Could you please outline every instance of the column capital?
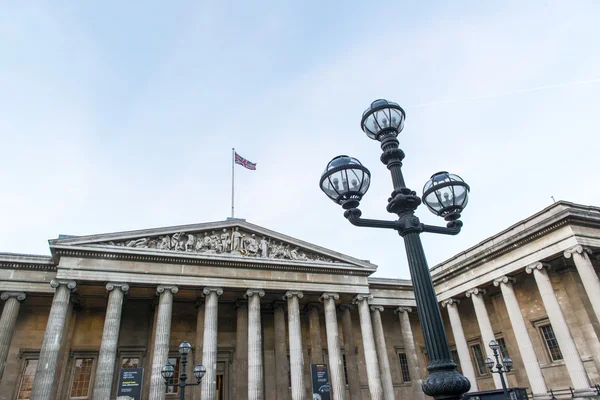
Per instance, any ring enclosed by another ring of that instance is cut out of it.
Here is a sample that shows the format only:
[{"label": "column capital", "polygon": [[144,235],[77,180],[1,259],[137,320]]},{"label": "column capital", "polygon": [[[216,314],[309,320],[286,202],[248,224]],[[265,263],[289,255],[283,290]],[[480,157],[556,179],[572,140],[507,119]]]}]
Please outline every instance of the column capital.
[{"label": "column capital", "polygon": [[157,294],[161,294],[166,291],[170,291],[172,294],[176,294],[178,291],[179,290],[177,286],[171,285],[159,285],[157,288]]},{"label": "column capital", "polygon": [[248,289],[245,294],[244,297],[247,299],[255,295],[259,297],[259,298],[264,297],[265,293],[264,290],[260,289]]},{"label": "column capital", "polygon": [[307,312],[314,308],[315,309],[318,311],[321,309],[321,304],[318,302],[307,302],[304,307],[304,311]]},{"label": "column capital", "polygon": [[515,283],[516,281],[516,279],[505,275],[506,276],[502,276],[493,280],[493,283],[495,287],[499,287],[501,283],[502,284],[511,285]]},{"label": "column capital", "polygon": [[410,307],[398,307],[394,309],[394,313],[398,314],[403,313],[410,313],[412,312],[412,308]]},{"label": "column capital", "polygon": [[466,294],[466,297],[471,297],[472,295],[476,296],[485,294],[487,292],[485,289],[477,288],[474,288],[467,290],[465,294]]},{"label": "column capital", "polygon": [[334,301],[339,299],[339,294],[337,293],[325,292],[320,296],[320,300],[323,301],[332,298]]},{"label": "column capital", "polygon": [[276,301],[273,301],[272,306],[273,310],[280,308],[285,309],[286,303],[286,302],[278,300],[274,300]]},{"label": "column capital", "polygon": [[588,255],[592,253],[591,249],[584,247],[581,245],[577,245],[575,246],[570,248],[564,251],[563,256],[568,259],[572,257],[574,253],[580,254],[587,253]]},{"label": "column capital", "polygon": [[299,298],[297,299],[300,299],[304,297],[303,292],[299,291],[287,291],[282,298],[283,300],[287,300],[295,296]]},{"label": "column capital", "polygon": [[441,302],[442,307],[447,307],[451,305],[456,305],[460,304],[460,300],[453,298],[449,298],[451,299],[447,299]]},{"label": "column capital", "polygon": [[373,297],[371,294],[358,294],[353,298],[352,302],[353,304],[357,304],[363,301],[366,301],[367,303],[374,298]]},{"label": "column capital", "polygon": [[17,300],[21,302],[25,300],[26,296],[27,295],[23,292],[4,292],[0,295],[0,299],[5,301],[9,299],[10,298],[16,298]]},{"label": "column capital", "polygon": [[123,293],[127,293],[129,289],[129,284],[127,283],[122,283],[110,282],[106,284],[106,290],[109,292],[115,289],[115,288],[119,288]]},{"label": "column capital", "polygon": [[55,289],[62,285],[66,285],[68,289],[73,290],[76,288],[76,282],[71,280],[64,280],[52,279],[50,283],[50,286]]},{"label": "column capital", "polygon": [[545,268],[549,269],[550,268],[550,264],[545,263],[541,262],[537,262],[526,266],[525,270],[527,274],[531,274],[536,270],[541,270]]},{"label": "column capital", "polygon": [[205,301],[203,297],[198,297],[195,301],[195,305],[196,309],[202,308],[205,302]]},{"label": "column capital", "polygon": [[380,312],[380,313],[384,311],[384,307],[380,305],[376,305],[374,306],[370,306],[370,311],[373,312]]},{"label": "column capital", "polygon": [[248,304],[247,300],[241,299],[239,299],[234,302],[234,306],[236,309],[245,308],[243,307],[247,308]]},{"label": "column capital", "polygon": [[222,288],[214,287],[204,287],[203,290],[203,296],[207,296],[211,293],[213,292],[217,294],[217,296],[221,296],[223,294],[223,290]]},{"label": "column capital", "polygon": [[342,311],[347,311],[345,310],[352,311],[354,310],[354,306],[352,304],[348,303],[343,303],[339,305],[339,309]]}]

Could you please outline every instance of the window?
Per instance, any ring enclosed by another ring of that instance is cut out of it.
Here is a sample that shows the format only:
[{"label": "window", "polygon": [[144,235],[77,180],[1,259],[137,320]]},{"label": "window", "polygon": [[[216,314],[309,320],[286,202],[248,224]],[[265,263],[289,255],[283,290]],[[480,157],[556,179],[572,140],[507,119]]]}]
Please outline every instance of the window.
[{"label": "window", "polygon": [[31,395],[32,386],[34,377],[37,367],[38,363],[38,359],[26,359],[23,370],[17,398],[19,400],[29,400]]},{"label": "window", "polygon": [[88,399],[90,395],[90,390],[94,358],[77,358],[75,361],[75,367],[73,374],[73,381],[72,381],[70,397],[72,399]]},{"label": "window", "polygon": [[484,362],[484,359],[480,344],[476,344],[470,346],[473,357],[475,359],[477,370],[478,376],[482,376],[487,374],[487,368]]},{"label": "window", "polygon": [[555,361],[562,360],[563,356],[555,336],[552,326],[550,324],[539,326],[540,331],[550,357],[551,361]]},{"label": "window", "polygon": [[452,349],[454,350],[451,350],[451,355],[452,359],[455,363],[457,366],[457,371],[460,373],[462,373],[462,371],[459,357],[458,352],[456,349]]},{"label": "window", "polygon": [[[178,357],[169,357],[168,359],[168,363],[172,365],[174,368],[174,374],[172,378],[167,382],[170,384],[175,384],[179,383],[180,363],[180,358]],[[166,394],[177,394],[178,392],[178,387],[176,386],[167,386],[166,389]]]},{"label": "window", "polygon": [[405,353],[398,353],[400,363],[402,378],[404,383],[407,383],[411,381],[408,364],[407,358]]},{"label": "window", "polygon": [[501,358],[510,357],[507,348],[506,343],[504,339],[505,338],[498,338],[496,340],[499,346],[499,349]]},{"label": "window", "polygon": [[122,369],[135,368],[139,368],[140,363],[140,359],[137,357],[124,357],[122,358],[121,367]]}]

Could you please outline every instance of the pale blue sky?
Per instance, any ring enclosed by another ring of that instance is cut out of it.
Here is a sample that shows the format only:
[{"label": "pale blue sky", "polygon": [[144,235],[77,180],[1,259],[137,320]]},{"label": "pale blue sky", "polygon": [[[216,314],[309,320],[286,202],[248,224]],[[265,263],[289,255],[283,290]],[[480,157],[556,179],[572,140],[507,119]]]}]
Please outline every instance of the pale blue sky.
[{"label": "pale blue sky", "polygon": [[[407,184],[419,193],[430,174],[444,169],[462,176],[472,187],[471,199],[464,215],[465,228],[459,237],[423,236],[431,266],[551,204],[551,197],[598,206],[600,193],[596,177],[600,144],[600,26],[600,2],[576,1],[427,2],[276,2],[166,2],[138,1],[116,2],[0,1],[0,135],[2,190],[0,194],[0,251],[48,254],[47,240],[61,233],[80,235],[221,220],[230,213],[231,147],[259,166],[256,172],[237,168],[237,214],[250,222],[379,264],[378,276],[409,277],[401,239],[392,232],[351,227],[341,209],[319,192],[318,179],[328,160],[341,153],[359,158],[372,172],[373,184],[361,207],[366,218],[392,218],[384,209],[392,185],[387,171],[379,161],[379,146],[364,135],[359,126],[362,111],[375,99],[384,97],[403,105],[408,117],[399,142],[407,155],[404,168]],[[417,214],[427,223],[443,223],[422,207]]]}]

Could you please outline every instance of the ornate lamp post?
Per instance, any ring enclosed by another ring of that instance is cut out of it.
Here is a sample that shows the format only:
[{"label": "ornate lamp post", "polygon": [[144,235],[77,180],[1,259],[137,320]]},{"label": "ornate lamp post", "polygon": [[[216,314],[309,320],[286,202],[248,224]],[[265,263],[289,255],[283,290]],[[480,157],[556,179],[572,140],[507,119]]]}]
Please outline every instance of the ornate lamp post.
[{"label": "ornate lamp post", "polygon": [[[388,200],[387,211],[398,216],[397,220],[387,221],[360,218],[362,214],[358,207],[363,196],[368,190],[371,176],[369,170],[356,159],[348,156],[336,156],[327,166],[320,180],[320,187],[327,196],[346,210],[344,216],[355,226],[391,229],[396,230],[404,239],[412,281],[429,360],[427,368],[430,374],[421,385],[424,393],[437,399],[457,400],[470,389],[470,381],[456,371],[456,365],[452,360],[440,311],[420,237],[421,232],[455,235],[461,231],[460,213],[467,204],[469,187],[460,177],[444,172],[435,173],[425,185],[422,199],[406,186],[401,168],[405,154],[399,147],[398,134],[402,131],[406,114],[398,104],[383,100],[377,100],[362,114],[361,127],[368,137],[380,142],[382,151],[381,160],[391,172],[393,187],[392,195]],[[422,200],[433,213],[444,218],[448,222],[446,227],[423,225],[414,214]]]},{"label": "ornate lamp post", "polygon": [[184,400],[185,392],[185,388],[188,386],[198,386],[206,372],[206,368],[201,364],[195,366],[193,373],[197,380],[197,383],[192,384],[190,383],[186,383],[187,377],[186,370],[187,360],[187,356],[191,349],[191,345],[185,341],[180,344],[179,349],[181,356],[181,373],[179,377],[179,383],[168,383],[174,377],[174,366],[168,363],[163,368],[161,372],[162,377],[165,379],[165,386],[172,387],[176,386],[180,388],[179,392],[180,394],[180,400]]},{"label": "ornate lamp post", "polygon": [[491,340],[488,346],[492,349],[496,362],[495,364],[496,370],[494,370],[494,362],[491,358],[487,357],[485,363],[492,373],[498,373],[500,376],[505,398],[505,399],[510,400],[506,382],[504,377],[504,373],[508,372],[512,369],[513,361],[508,357],[504,357],[501,364],[499,357],[499,343],[495,340]]}]

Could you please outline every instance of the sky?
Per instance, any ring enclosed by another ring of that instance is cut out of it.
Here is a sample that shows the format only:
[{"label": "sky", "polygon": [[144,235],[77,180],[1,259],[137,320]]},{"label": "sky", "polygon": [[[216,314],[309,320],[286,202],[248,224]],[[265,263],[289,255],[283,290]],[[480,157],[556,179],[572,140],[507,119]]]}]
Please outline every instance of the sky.
[{"label": "sky", "polygon": [[[343,210],[321,192],[317,183],[327,163],[340,153],[356,157],[372,172],[372,184],[360,207],[365,218],[393,219],[385,208],[392,186],[389,172],[379,160],[380,146],[360,130],[361,113],[378,97],[397,102],[406,110],[406,123],[398,141],[406,154],[403,170],[407,185],[418,193],[432,174],[444,170],[460,175],[471,187],[470,201],[463,213],[464,230],[457,236],[422,234],[430,267],[441,262],[561,199],[592,206],[600,204],[600,187],[597,183],[600,123],[600,1],[431,1],[427,2],[207,1],[29,1],[0,3],[0,252],[49,254],[47,240],[62,234],[82,235],[224,220],[231,215],[231,149],[258,165],[255,172],[236,167],[236,217],[279,232],[377,264],[376,277],[409,278],[403,243],[394,231],[353,227],[343,216]],[[416,213],[424,223],[440,225],[445,222],[422,207]]]}]

